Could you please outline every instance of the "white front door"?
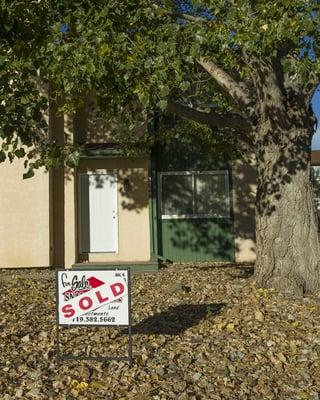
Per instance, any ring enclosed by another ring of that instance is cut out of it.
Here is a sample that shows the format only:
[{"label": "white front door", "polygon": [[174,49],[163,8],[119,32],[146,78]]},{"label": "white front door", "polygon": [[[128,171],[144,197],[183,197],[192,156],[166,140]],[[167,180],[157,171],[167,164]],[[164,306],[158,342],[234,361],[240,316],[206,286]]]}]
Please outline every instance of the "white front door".
[{"label": "white front door", "polygon": [[79,176],[79,220],[80,252],[118,252],[118,223],[117,200],[117,174],[95,173],[81,173]]}]

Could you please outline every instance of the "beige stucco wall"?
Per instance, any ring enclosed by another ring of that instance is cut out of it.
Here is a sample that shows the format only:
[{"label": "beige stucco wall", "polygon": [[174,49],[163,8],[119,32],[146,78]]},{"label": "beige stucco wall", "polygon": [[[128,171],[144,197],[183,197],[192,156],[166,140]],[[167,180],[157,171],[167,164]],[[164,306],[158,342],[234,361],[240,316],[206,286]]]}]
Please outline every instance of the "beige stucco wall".
[{"label": "beige stucco wall", "polygon": [[[80,254],[75,258],[75,253],[77,253],[78,244],[77,221],[78,216],[75,207],[77,199],[77,185],[72,179],[66,180],[65,187],[65,236],[66,242],[65,253],[66,267],[70,266],[74,261],[105,262],[141,262],[150,260],[150,235],[149,220],[148,197],[148,160],[142,159],[132,159],[118,158],[120,159],[82,160],[76,173],[99,170],[101,172],[116,172],[118,176],[118,253],[98,253]],[[128,179],[130,185],[130,189],[126,191],[124,184],[124,179]]]},{"label": "beige stucco wall", "polygon": [[233,191],[232,195],[233,199],[234,223],[235,237],[235,262],[254,262],[256,257],[255,250],[255,212],[254,207],[255,203],[256,183],[256,175],[254,163],[254,159],[253,156],[249,163],[242,160],[237,160],[233,162],[232,169],[232,183]]},{"label": "beige stucco wall", "polygon": [[9,267],[37,267],[50,265],[49,254],[49,174],[43,171],[37,171],[35,177],[23,181],[22,176],[25,171],[23,167],[23,161],[19,160],[15,160],[12,164],[6,161],[0,165],[0,178],[2,190],[0,198],[0,268]]}]

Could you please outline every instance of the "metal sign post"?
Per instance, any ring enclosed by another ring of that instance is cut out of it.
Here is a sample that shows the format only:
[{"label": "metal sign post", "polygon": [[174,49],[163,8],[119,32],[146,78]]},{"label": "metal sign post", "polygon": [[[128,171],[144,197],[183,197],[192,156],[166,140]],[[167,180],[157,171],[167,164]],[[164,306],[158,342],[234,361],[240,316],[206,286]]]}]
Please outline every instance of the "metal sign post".
[{"label": "metal sign post", "polygon": [[[74,269],[70,270],[60,269],[56,270],[56,358],[59,366],[62,361],[69,360],[95,360],[99,361],[116,360],[127,360],[130,367],[132,364],[132,340],[131,317],[131,280],[129,267],[111,270],[78,270]],[[96,356],[84,356],[66,355],[62,354],[60,347],[60,326],[72,327],[75,326],[103,326],[128,327],[128,357]]]}]

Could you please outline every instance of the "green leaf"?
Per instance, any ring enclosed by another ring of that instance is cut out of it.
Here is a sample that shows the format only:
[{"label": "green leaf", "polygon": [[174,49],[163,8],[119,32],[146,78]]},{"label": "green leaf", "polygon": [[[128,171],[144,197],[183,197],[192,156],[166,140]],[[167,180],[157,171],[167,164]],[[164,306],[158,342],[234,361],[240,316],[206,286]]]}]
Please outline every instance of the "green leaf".
[{"label": "green leaf", "polygon": [[29,168],[29,170],[25,173],[23,175],[23,179],[27,179],[32,178],[35,174],[33,168]]},{"label": "green leaf", "polygon": [[167,107],[167,100],[161,99],[163,100],[160,100],[157,104],[162,111],[164,111]]},{"label": "green leaf", "polygon": [[12,163],[14,158],[14,153],[10,152],[8,152],[8,156],[10,163]]},{"label": "green leaf", "polygon": [[15,152],[14,152],[17,157],[19,158],[23,158],[26,154],[24,149],[22,148],[15,150]]},{"label": "green leaf", "polygon": [[66,161],[65,161],[67,166],[73,168],[77,166],[79,162],[80,158],[80,153],[78,150],[73,152],[66,157]]},{"label": "green leaf", "polygon": [[0,151],[0,162],[4,162],[6,159],[6,155],[4,151]]},{"label": "green leaf", "polygon": [[181,82],[180,87],[180,89],[184,91],[188,89],[190,86],[190,82],[186,81],[182,81],[184,82]]},{"label": "green leaf", "polygon": [[30,101],[30,99],[28,97],[24,96],[20,99],[21,104],[25,105],[29,103]]}]

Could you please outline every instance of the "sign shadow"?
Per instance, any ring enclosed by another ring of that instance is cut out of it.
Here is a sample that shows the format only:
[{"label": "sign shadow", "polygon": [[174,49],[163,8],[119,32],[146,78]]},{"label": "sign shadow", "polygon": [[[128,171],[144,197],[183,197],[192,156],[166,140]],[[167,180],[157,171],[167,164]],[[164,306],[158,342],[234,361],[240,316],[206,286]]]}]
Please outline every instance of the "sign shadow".
[{"label": "sign shadow", "polygon": [[184,332],[187,329],[198,324],[202,320],[220,314],[222,310],[226,305],[225,303],[212,303],[208,304],[185,304],[169,307],[169,309],[146,318],[132,327],[132,334],[162,334],[177,335]]}]

